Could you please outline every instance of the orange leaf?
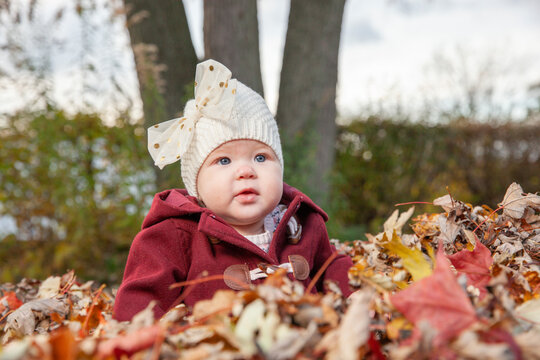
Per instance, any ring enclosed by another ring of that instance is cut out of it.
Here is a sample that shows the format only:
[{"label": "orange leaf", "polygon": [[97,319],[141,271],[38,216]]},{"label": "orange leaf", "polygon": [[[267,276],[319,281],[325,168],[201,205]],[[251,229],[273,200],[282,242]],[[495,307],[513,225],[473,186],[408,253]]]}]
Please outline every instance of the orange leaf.
[{"label": "orange leaf", "polygon": [[2,314],[6,309],[13,310],[17,309],[19,307],[23,304],[23,302],[17,298],[15,293],[11,291],[9,291],[5,293],[5,295],[1,298],[0,299],[0,314]]},{"label": "orange leaf", "polygon": [[414,283],[410,287],[391,296],[391,302],[404,316],[418,328],[419,322],[427,322],[437,333],[432,340],[435,347],[442,345],[454,337],[466,328],[477,321],[474,309],[467,296],[458,283],[451,269],[443,250],[438,250],[435,269],[432,275]]},{"label": "orange leaf", "polygon": [[52,332],[49,339],[49,342],[52,348],[52,354],[54,359],[58,359],[67,360],[75,359],[77,354],[77,345],[74,337],[69,328],[65,327],[60,327],[60,328]]}]

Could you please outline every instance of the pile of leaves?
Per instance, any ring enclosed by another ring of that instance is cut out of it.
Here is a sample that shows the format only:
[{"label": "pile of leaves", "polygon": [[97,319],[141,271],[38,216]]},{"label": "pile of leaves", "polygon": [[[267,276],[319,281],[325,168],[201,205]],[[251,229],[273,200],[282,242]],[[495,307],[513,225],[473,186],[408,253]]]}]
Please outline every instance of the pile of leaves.
[{"label": "pile of leaves", "polygon": [[514,359],[540,359],[540,353],[537,349],[540,339],[540,195],[525,194],[519,184],[513,183],[508,189],[498,209],[492,211],[488,206],[475,207],[456,200],[449,195],[437,199],[432,203],[443,208],[443,214],[424,214],[415,218],[411,226],[415,234],[402,234],[402,228],[412,214],[412,209],[398,216],[397,211],[384,223],[384,232],[375,236],[368,235],[368,242],[357,242],[350,252],[354,257],[355,265],[349,272],[352,285],[363,287],[370,286],[377,289],[379,296],[372,301],[371,329],[377,331],[377,338],[391,359],[419,358]]},{"label": "pile of leaves", "polygon": [[[338,249],[352,257],[354,265],[350,270],[350,284],[356,291],[346,299],[336,285],[328,282],[326,294],[314,294],[279,270],[262,284],[240,292],[225,290],[216,292],[212,299],[198,302],[191,310],[179,304],[158,320],[153,320],[152,304],[128,322],[118,322],[110,316],[114,299],[104,286],[78,282],[73,272],[41,281],[24,280],[17,284],[0,284],[0,359],[104,359],[128,357],[139,359],[304,359],[308,358],[347,359],[369,358],[376,359],[442,358],[451,359],[540,359],[540,266],[540,196],[524,192],[515,182],[508,189],[498,209],[493,210],[486,206],[474,207],[454,199],[449,195],[436,199],[432,204],[443,207],[443,213],[418,215],[410,224],[413,234],[404,234],[403,228],[413,214],[413,207],[400,215],[397,211],[384,223],[384,231],[376,235],[367,235],[367,240],[344,244],[336,242]],[[196,286],[203,278],[184,286]]]}]

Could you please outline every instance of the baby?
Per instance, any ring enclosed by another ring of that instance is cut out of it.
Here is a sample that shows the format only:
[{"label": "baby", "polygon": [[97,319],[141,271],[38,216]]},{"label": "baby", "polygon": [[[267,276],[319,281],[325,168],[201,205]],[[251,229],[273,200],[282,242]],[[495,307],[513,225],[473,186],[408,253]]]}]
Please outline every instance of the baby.
[{"label": "baby", "polygon": [[[259,283],[278,268],[285,269],[289,276],[307,286],[315,274],[331,256],[335,256],[312,291],[324,291],[323,284],[327,279],[336,282],[346,296],[350,294],[347,272],[352,263],[349,257],[335,254],[335,248],[330,244],[325,225],[328,216],[304,194],[283,182],[283,159],[278,129],[274,118],[261,96],[235,79],[231,79],[231,72],[223,65],[213,60],[207,60],[196,67],[195,98],[186,104],[183,117],[155,125],[148,130],[148,149],[157,166],[162,167],[181,159],[181,175],[186,189],[167,190],[157,194],[139,232],[131,246],[122,283],[115,298],[114,317],[120,320],[128,320],[155,299],[154,315],[158,318],[181,300],[189,307],[199,300],[211,298],[216,290],[229,288],[240,290]],[[213,275],[219,275],[191,287],[178,287],[170,289],[170,285]]]}]

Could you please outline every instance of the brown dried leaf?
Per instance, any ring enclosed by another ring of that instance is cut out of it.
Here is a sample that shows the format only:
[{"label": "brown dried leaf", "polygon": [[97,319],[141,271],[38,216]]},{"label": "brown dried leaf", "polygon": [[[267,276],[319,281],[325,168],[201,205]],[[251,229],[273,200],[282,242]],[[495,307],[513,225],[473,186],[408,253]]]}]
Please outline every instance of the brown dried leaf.
[{"label": "brown dried leaf", "polygon": [[16,335],[29,335],[33,333],[38,322],[52,313],[59,313],[62,317],[66,315],[68,311],[68,307],[66,303],[56,299],[39,299],[24,304],[8,316],[6,328],[13,330]]},{"label": "brown dried leaf", "polygon": [[236,293],[231,290],[218,290],[210,300],[205,300],[197,302],[194,306],[193,311],[194,320],[198,320],[213,313],[216,313],[228,309],[232,309],[233,303],[236,298]]},{"label": "brown dried leaf", "polygon": [[384,231],[387,235],[387,237],[391,237],[394,230],[399,236],[402,232],[403,227],[412,215],[414,211],[414,206],[409,208],[406,212],[399,214],[399,210],[395,210],[389,218],[385,222],[383,225]]},{"label": "brown dried leaf", "polygon": [[540,327],[540,299],[534,299],[523,303],[515,308],[515,313],[520,319],[528,321]]},{"label": "brown dried leaf", "polygon": [[437,198],[433,201],[433,205],[440,206],[448,213],[453,209],[455,205],[455,200],[448,194],[441,197]]},{"label": "brown dried leaf", "polygon": [[472,331],[464,331],[452,345],[452,348],[460,355],[464,358],[468,359],[489,360],[514,359],[514,357],[507,345],[502,343],[485,343],[481,342],[478,335]]},{"label": "brown dried leaf", "polygon": [[540,196],[531,193],[525,194],[521,186],[514,182],[508,188],[502,202],[498,205],[503,207],[503,214],[515,219],[520,219],[524,216],[525,208],[530,207],[540,211]]}]

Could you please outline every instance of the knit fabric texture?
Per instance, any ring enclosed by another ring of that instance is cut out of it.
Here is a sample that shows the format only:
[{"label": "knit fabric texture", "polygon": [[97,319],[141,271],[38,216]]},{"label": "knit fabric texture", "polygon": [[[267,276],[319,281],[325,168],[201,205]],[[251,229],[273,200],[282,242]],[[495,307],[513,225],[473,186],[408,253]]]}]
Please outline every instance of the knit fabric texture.
[{"label": "knit fabric texture", "polygon": [[272,235],[268,230],[260,234],[250,235],[245,235],[245,237],[267,253],[268,253],[270,245],[272,239]]}]

